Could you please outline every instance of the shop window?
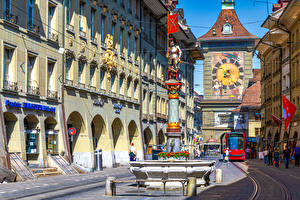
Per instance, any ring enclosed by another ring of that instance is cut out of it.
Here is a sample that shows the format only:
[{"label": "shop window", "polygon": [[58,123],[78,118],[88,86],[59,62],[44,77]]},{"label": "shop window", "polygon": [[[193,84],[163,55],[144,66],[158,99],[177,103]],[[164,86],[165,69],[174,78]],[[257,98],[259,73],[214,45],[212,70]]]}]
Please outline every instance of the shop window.
[{"label": "shop window", "polygon": [[38,154],[39,152],[38,145],[39,147],[39,141],[38,143],[39,135],[39,130],[37,130],[27,129],[26,131],[25,129],[26,137],[26,154]]},{"label": "shop window", "polygon": [[53,130],[46,130],[46,145],[47,153],[54,154],[58,154],[58,132]]}]

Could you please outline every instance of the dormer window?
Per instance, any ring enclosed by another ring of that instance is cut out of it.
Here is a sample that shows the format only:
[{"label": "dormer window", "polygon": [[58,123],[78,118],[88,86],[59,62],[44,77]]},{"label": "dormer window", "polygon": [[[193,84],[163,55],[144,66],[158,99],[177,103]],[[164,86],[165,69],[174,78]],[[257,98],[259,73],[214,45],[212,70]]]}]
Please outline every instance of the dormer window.
[{"label": "dormer window", "polygon": [[223,25],[223,29],[222,34],[227,35],[228,34],[232,34],[232,25],[228,23],[226,23]]}]

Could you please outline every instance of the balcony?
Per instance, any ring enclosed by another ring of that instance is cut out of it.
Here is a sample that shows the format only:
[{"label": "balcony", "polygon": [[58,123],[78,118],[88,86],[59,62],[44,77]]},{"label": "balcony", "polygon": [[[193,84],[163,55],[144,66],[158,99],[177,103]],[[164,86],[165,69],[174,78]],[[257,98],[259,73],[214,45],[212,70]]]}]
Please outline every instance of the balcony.
[{"label": "balcony", "polygon": [[17,92],[18,92],[18,87],[17,82],[14,82],[5,80],[4,82],[3,89],[8,91]]},{"label": "balcony", "polygon": [[81,27],[79,32],[79,36],[83,38],[84,39],[86,39],[86,32],[82,30],[82,27]]},{"label": "balcony", "polygon": [[91,43],[95,45],[97,45],[97,38],[94,36],[92,36],[91,39]]},{"label": "balcony", "polygon": [[29,24],[28,26],[28,30],[29,30],[34,33],[39,34],[39,26],[35,24]]},{"label": "balcony", "polygon": [[31,81],[28,82],[27,90],[27,94],[31,95],[38,96],[40,95],[40,91],[39,87],[35,86],[33,86]]},{"label": "balcony", "polygon": [[49,32],[48,35],[48,39],[55,42],[58,42],[58,34]]},{"label": "balcony", "polygon": [[74,26],[70,24],[67,24],[66,27],[67,31],[72,32],[70,33],[74,33]]},{"label": "balcony", "polygon": [[80,83],[79,81],[78,86],[80,89],[86,89],[86,85],[84,83]]},{"label": "balcony", "polygon": [[70,86],[74,86],[74,81],[72,80],[66,79],[65,82],[66,85]]},{"label": "balcony", "polygon": [[89,87],[91,91],[96,92],[96,87],[91,85]]},{"label": "balcony", "polygon": [[9,14],[6,14],[5,18],[6,22],[7,22],[17,25],[18,23],[18,16],[8,13]]},{"label": "balcony", "polygon": [[47,90],[47,98],[52,99],[58,99],[58,92],[56,91],[51,90]]}]

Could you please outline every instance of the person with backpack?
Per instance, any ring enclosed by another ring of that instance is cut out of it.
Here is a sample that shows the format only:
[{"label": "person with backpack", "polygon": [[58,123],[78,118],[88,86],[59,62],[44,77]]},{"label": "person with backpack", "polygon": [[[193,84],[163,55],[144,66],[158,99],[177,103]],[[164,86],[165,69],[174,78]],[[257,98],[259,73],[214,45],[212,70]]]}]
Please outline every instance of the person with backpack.
[{"label": "person with backpack", "polygon": [[297,145],[294,149],[293,155],[295,159],[295,167],[299,167],[300,155],[300,147],[298,146]]},{"label": "person with backpack", "polygon": [[290,153],[291,155],[290,151],[287,146],[286,146],[283,152],[283,155],[285,164],[285,168],[288,168],[290,159]]}]

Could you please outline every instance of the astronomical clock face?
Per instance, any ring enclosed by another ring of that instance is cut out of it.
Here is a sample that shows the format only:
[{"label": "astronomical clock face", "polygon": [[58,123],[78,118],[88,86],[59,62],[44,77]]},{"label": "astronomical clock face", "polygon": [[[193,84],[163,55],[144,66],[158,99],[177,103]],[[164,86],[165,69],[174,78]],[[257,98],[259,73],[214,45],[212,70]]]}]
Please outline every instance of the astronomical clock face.
[{"label": "astronomical clock face", "polygon": [[213,68],[212,73],[212,77],[214,81],[218,81],[223,90],[232,90],[242,85],[242,81],[244,73],[243,69],[241,65],[237,60],[231,59],[224,59],[221,61],[217,62]]}]

